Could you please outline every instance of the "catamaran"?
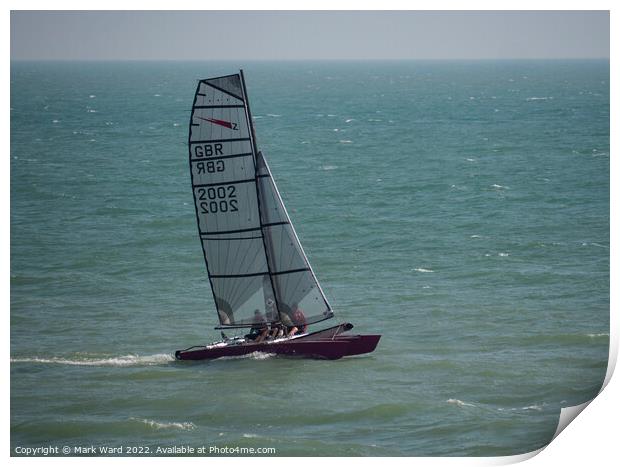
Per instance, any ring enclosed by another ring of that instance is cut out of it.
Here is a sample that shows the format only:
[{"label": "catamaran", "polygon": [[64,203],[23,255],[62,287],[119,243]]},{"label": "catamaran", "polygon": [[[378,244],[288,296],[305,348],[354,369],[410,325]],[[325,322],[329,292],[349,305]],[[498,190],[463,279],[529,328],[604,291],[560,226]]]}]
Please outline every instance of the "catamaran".
[{"label": "catamaran", "polygon": [[174,353],[178,360],[198,360],[243,355],[259,352],[315,358],[335,359],[374,351],[381,336],[348,334],[354,325],[345,323],[315,332],[306,332],[307,326],[332,318],[334,314],[312,269],[289,217],[264,155],[258,149],[242,70],[236,74],[200,80],[197,87],[191,111],[188,146],[191,179],[200,240],[219,323],[218,330],[252,328],[265,330],[299,328],[296,334],[279,336],[274,332],[270,338],[252,340],[244,336],[229,338],[222,332],[223,340],[206,345],[194,346]]}]

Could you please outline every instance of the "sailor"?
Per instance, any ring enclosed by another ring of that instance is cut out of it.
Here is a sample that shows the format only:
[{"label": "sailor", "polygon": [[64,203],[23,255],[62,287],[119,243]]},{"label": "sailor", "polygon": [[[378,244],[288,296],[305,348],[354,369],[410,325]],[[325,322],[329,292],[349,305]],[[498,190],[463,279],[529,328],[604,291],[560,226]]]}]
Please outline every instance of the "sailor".
[{"label": "sailor", "polygon": [[291,317],[292,323],[293,321],[293,326],[288,328],[287,337],[292,337],[293,335],[305,333],[307,328],[307,324],[305,316],[302,310],[299,308],[297,303],[293,303],[291,308],[293,311]]},{"label": "sailor", "polygon": [[245,339],[254,341],[255,343],[259,343],[265,340],[269,332],[269,328],[265,319],[261,312],[257,308],[254,312],[254,326],[250,329],[250,333],[245,335]]}]

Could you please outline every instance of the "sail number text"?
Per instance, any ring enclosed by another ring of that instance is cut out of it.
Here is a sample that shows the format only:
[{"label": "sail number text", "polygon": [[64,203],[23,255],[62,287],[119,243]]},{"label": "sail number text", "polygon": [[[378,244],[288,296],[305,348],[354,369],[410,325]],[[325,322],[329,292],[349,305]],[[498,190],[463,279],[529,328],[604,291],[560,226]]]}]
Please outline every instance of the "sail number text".
[{"label": "sail number text", "polygon": [[209,157],[214,156],[223,155],[223,145],[220,143],[211,144],[197,145],[194,149],[194,153],[195,157]]},{"label": "sail number text", "polygon": [[238,201],[236,195],[236,189],[234,185],[228,185],[230,186],[225,186],[202,188],[197,189],[197,195],[201,212],[205,214],[223,212],[234,212],[238,211]]},{"label": "sail number text", "polygon": [[222,172],[225,170],[225,164],[223,160],[210,160],[205,162],[201,161],[196,164],[197,174],[211,173]]}]

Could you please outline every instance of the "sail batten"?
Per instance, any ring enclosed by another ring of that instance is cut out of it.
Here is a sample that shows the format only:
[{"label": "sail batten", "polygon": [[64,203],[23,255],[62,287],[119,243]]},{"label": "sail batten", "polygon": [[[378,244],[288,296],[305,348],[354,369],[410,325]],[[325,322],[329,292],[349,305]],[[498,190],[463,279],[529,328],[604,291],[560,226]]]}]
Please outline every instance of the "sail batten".
[{"label": "sail batten", "polygon": [[227,180],[229,181],[211,183],[199,184],[194,185],[194,188],[207,187],[236,184],[247,183],[251,182],[255,183],[255,179],[253,177],[252,179],[234,180]]},{"label": "sail batten", "polygon": [[331,318],[332,312],[299,241],[262,153],[258,150],[242,73],[203,80],[197,86],[191,113],[188,143],[190,169],[199,236],[220,325],[233,327],[250,326],[261,322],[293,324],[292,316],[299,309],[304,313],[308,324]]}]

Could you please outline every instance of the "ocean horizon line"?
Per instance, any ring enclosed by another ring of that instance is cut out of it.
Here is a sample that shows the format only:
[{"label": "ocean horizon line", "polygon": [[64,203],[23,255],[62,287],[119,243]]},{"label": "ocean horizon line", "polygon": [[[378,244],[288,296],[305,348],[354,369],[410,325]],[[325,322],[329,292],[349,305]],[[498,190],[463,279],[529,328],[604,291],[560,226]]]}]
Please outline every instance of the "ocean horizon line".
[{"label": "ocean horizon line", "polygon": [[267,63],[277,63],[288,62],[292,63],[325,62],[357,62],[361,63],[372,62],[491,62],[534,62],[551,61],[555,62],[568,61],[604,61],[611,62],[609,57],[514,57],[509,58],[487,57],[480,57],[476,58],[304,58],[300,59],[292,58],[275,59],[271,58],[235,58],[225,59],[221,58],[207,59],[147,58],[100,58],[96,59],[84,58],[11,58],[10,62],[21,62],[25,63],[40,62],[63,62],[73,63],[78,62],[117,63],[148,62],[155,63],[172,62],[187,63],[210,62],[220,62],[224,63],[241,61]]}]

